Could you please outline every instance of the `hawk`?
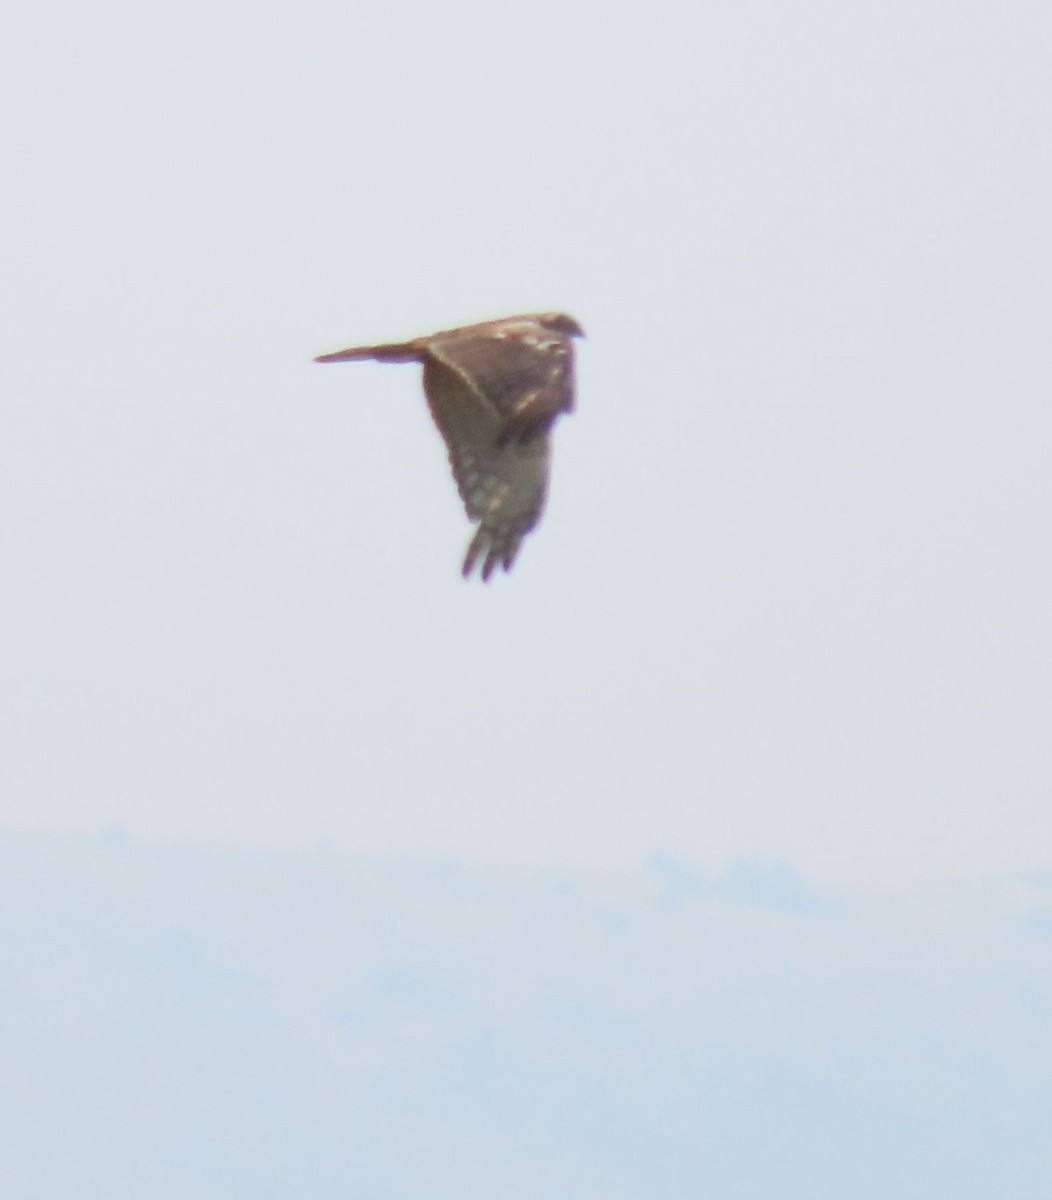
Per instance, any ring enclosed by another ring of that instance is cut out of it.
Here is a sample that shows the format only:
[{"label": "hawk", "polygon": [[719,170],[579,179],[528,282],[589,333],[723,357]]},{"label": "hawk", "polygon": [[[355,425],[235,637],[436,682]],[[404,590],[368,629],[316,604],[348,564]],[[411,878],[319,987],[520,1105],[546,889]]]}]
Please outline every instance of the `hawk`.
[{"label": "hawk", "polygon": [[498,565],[509,571],[525,535],[538,523],[546,497],[550,456],[550,430],[561,413],[574,411],[573,338],[585,335],[575,319],[559,312],[510,317],[436,333],[404,342],[352,348],[320,356],[314,361],[324,363],[367,360],[422,363],[424,391],[434,420],[445,441],[453,474],[469,518],[478,525],[464,560],[462,573],[467,579],[478,561],[485,582]]}]

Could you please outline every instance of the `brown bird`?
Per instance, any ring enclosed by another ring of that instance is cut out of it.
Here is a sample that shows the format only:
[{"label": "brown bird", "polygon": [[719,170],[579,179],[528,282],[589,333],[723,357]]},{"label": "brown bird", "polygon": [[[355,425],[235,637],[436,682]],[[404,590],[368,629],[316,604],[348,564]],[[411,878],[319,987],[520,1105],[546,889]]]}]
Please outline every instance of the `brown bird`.
[{"label": "brown bird", "polygon": [[315,361],[324,363],[365,360],[423,363],[424,389],[433,418],[446,443],[453,474],[470,520],[479,523],[464,560],[462,573],[467,578],[478,560],[483,580],[488,580],[498,564],[510,570],[524,536],[538,523],[546,497],[550,457],[550,431],[559,414],[574,411],[573,337],[585,336],[577,322],[563,313],[546,313],[510,317],[420,337],[407,342],[352,348],[320,356]]}]

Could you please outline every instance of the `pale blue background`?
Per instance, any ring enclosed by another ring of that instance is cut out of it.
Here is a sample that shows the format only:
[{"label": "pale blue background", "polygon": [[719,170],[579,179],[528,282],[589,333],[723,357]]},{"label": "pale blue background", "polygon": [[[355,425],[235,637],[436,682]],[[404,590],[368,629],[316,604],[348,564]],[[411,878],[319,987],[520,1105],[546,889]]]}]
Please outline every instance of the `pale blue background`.
[{"label": "pale blue background", "polygon": [[132,1197],[337,1200],[349,1196],[483,1200],[488,1197],[689,1200],[699,1197],[885,1200],[889,1197],[1044,1200],[1052,1174],[1052,974],[1052,879],[890,894],[817,890],[784,864],[748,859],[715,876],[672,857],[615,877],[472,870],[447,862],[364,861],[323,852],[288,854],[146,846],[115,834],[89,838],[7,838],[2,848],[0,1183],[19,1200]]},{"label": "pale blue background", "polygon": [[[1052,13],[1044,3],[356,4],[130,3],[8,5],[0,27],[0,833],[5,854],[3,1072],[14,1196],[686,1196],[773,1197],[1048,1195],[1049,913],[1040,873],[1052,870],[1052,634],[1049,317],[1052,312]],[[469,533],[412,368],[311,366],[314,353],[534,308],[565,308],[582,322],[579,411],[557,428],[551,506],[512,574],[483,589],[457,574]]]}]

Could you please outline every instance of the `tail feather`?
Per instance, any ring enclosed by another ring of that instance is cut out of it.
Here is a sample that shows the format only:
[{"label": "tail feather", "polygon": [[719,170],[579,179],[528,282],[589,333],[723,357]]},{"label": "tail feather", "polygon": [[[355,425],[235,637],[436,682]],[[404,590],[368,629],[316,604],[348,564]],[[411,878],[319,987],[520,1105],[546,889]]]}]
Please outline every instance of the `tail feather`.
[{"label": "tail feather", "polygon": [[315,362],[324,363],[367,360],[396,363],[401,363],[422,360],[421,352],[413,342],[384,344],[373,346],[351,348],[319,356],[314,359]]}]

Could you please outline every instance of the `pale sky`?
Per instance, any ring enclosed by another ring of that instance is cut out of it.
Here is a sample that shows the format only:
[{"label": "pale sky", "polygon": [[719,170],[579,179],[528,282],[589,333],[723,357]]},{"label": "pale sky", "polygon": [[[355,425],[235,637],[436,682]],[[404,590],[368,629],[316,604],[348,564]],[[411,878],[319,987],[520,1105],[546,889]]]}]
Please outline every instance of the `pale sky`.
[{"label": "pale sky", "polygon": [[823,892],[783,866],[752,860],[716,876],[669,857],[615,877],[593,878],[358,858],[313,850],[292,853],[152,846],[115,835],[0,837],[0,1193],[23,1200],[700,1200],[1046,1200],[1052,1171],[1052,971],[1052,873],[1006,885],[956,885],[896,894]]},{"label": "pale sky", "polygon": [[[1052,1124],[1052,633],[1052,357],[1052,8],[1035,3],[471,3],[45,3],[0,13],[0,1194],[28,1200],[783,1200],[1045,1200]],[[550,507],[509,576],[465,584],[458,571],[470,533],[413,367],[312,365],[316,353],[534,309],[564,309],[580,321],[578,411],[557,426]]]},{"label": "pale sky", "polygon": [[[832,885],[907,886],[1046,868],[1052,843],[1049,323],[1052,269],[1052,14],[1045,4],[364,4],[239,5],[223,0],[147,9],[108,0],[13,7],[0,18],[5,186],[0,191],[0,480],[1,828],[89,833],[114,826],[147,840],[450,858],[480,865],[632,870],[650,855],[679,854],[711,870],[759,854]],[[469,532],[412,367],[313,367],[315,353],[537,308],[563,308],[581,321],[578,412],[557,427],[550,507],[509,577],[465,585],[457,570]]]}]

